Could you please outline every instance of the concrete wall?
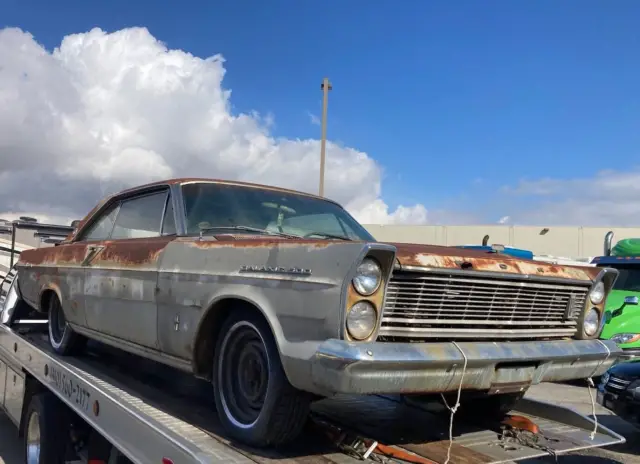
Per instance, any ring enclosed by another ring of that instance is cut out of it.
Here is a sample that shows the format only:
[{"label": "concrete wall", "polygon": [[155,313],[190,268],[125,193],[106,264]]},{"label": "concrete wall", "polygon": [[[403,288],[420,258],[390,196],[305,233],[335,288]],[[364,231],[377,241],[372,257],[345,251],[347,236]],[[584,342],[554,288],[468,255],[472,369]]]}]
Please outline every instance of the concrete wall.
[{"label": "concrete wall", "polygon": [[507,245],[531,250],[536,254],[545,254],[576,258],[602,255],[603,251],[604,236],[610,230],[614,231],[613,243],[622,238],[640,237],[640,227],[635,228],[613,227],[549,227],[547,232],[541,235],[545,226],[525,226],[491,225],[463,226],[429,226],[375,225],[364,225],[367,229],[377,240],[440,245],[457,245],[480,244],[484,235],[490,235],[489,243]]}]

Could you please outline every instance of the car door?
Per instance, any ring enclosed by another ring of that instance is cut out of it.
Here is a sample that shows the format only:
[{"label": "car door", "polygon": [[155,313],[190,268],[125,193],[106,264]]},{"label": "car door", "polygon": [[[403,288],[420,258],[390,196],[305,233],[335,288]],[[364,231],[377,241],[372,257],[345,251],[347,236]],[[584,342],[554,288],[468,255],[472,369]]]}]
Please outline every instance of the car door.
[{"label": "car door", "polygon": [[99,333],[154,349],[158,349],[156,291],[159,265],[164,248],[175,236],[161,235],[163,215],[169,196],[169,189],[142,194],[122,200],[118,208],[113,229],[110,234],[109,239],[95,244],[95,254],[89,258],[85,264],[85,299],[87,323],[89,328]]}]

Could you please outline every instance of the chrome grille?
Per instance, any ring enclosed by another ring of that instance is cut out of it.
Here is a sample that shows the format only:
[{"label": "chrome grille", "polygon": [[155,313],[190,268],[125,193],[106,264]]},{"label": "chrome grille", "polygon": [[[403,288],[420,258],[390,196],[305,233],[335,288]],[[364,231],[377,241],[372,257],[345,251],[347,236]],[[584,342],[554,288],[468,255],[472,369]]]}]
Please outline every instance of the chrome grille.
[{"label": "chrome grille", "polygon": [[626,389],[631,382],[630,381],[621,379],[616,377],[610,376],[606,384],[607,389],[619,390],[620,391],[626,390]]},{"label": "chrome grille", "polygon": [[576,318],[584,306],[590,286],[581,286],[574,283],[566,284],[550,283],[543,280],[508,280],[470,274],[395,272],[388,285],[380,332],[380,340],[440,338],[447,340],[477,338],[524,339],[557,338],[573,336],[576,331]]}]

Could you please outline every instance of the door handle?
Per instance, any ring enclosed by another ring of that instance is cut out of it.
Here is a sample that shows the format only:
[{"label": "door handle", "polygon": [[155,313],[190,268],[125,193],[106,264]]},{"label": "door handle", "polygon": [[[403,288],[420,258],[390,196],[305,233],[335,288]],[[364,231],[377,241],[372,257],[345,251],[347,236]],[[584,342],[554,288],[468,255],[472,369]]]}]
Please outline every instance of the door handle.
[{"label": "door handle", "polygon": [[106,246],[100,245],[88,245],[87,248],[88,252],[81,264],[81,266],[88,266],[91,262],[105,247]]}]

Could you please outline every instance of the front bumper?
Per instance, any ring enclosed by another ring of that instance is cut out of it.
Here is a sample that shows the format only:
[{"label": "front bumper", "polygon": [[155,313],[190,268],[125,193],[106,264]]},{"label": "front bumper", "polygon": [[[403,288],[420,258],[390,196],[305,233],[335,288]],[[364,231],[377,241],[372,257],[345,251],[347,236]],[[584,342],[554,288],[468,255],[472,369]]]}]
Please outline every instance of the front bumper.
[{"label": "front bumper", "polygon": [[[379,393],[441,393],[457,390],[462,378],[462,388],[466,390],[487,390],[497,393],[525,390],[529,385],[547,381],[562,381],[602,375],[615,361],[622,351],[615,343],[607,340],[578,340],[511,342],[409,343],[355,343],[334,339],[326,341],[319,346],[312,361],[312,381],[317,388],[334,393],[374,394]],[[463,377],[464,358],[460,348],[468,361]]]},{"label": "front bumper", "polygon": [[621,353],[616,361],[616,363],[618,363],[640,358],[640,348],[622,348]]}]

